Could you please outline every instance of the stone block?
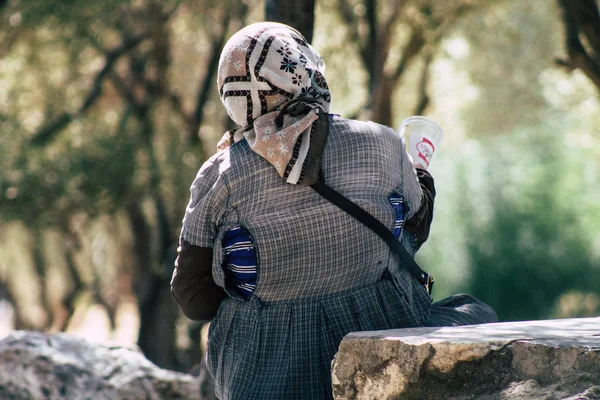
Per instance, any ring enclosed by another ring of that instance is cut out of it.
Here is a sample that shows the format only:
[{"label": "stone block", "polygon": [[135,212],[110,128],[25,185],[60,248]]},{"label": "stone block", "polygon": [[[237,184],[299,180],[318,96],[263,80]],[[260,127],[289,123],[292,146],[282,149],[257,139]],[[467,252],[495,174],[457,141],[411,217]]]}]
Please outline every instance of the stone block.
[{"label": "stone block", "polygon": [[333,394],[336,400],[412,399],[487,400],[517,400],[600,399],[600,318],[510,322],[457,327],[419,328],[351,333],[343,339],[332,365]]}]

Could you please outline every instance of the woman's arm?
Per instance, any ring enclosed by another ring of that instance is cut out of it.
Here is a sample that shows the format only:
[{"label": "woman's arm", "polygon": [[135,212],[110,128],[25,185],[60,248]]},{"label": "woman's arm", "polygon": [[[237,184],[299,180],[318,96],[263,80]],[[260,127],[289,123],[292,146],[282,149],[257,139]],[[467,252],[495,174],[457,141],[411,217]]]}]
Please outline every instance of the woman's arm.
[{"label": "woman's arm", "polygon": [[417,242],[417,250],[428,238],[433,217],[434,201],[436,193],[434,184],[434,180],[430,173],[425,168],[418,164],[415,164],[418,180],[421,187],[422,195],[420,207],[414,215],[406,221],[405,226],[407,231],[415,235]]},{"label": "woman's arm", "polygon": [[178,251],[178,257],[175,263],[175,268],[171,282],[171,292],[186,317],[192,320],[203,321],[209,321],[213,319],[223,299],[227,296],[223,288],[215,283],[212,276],[212,263],[213,255],[212,248],[195,246],[182,239]]},{"label": "woman's arm", "polygon": [[227,186],[221,176],[220,167],[226,152],[218,152],[203,164],[190,188],[190,198],[183,220],[177,259],[171,283],[171,292],[185,315],[192,320],[209,321],[215,316],[221,302],[226,296],[224,289],[214,283],[212,272],[213,253],[212,248],[214,244],[221,218],[224,214],[228,198]]}]

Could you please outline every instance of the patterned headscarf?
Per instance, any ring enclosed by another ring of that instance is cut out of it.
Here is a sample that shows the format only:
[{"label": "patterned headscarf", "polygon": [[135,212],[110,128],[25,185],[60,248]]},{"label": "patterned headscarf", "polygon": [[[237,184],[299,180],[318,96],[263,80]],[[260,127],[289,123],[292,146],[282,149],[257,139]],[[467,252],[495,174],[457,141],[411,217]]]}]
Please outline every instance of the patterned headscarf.
[{"label": "patterned headscarf", "polygon": [[324,76],[325,65],[319,54],[303,37],[298,31],[286,25],[272,22],[251,24],[233,35],[226,44],[221,54],[218,72],[218,85],[220,97],[228,113],[239,129],[227,132],[217,147],[222,149],[245,138],[251,149],[271,163],[283,179],[292,184],[312,184],[318,178],[321,156],[327,134],[327,116],[331,100],[330,92]]}]

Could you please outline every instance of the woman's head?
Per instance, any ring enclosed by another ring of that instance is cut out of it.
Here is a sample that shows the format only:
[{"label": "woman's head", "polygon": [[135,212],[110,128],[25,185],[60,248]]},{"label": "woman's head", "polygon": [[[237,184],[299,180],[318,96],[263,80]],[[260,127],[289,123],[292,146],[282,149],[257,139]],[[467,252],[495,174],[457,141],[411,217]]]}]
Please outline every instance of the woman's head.
[{"label": "woman's head", "polygon": [[247,26],[232,36],[226,44],[220,58],[217,78],[220,97],[229,115],[236,124],[242,127],[249,125],[256,118],[276,109],[291,100],[301,97],[315,98],[328,112],[331,99],[329,88],[324,77],[325,65],[320,55],[303,37],[298,31],[286,25],[272,22],[263,22]]}]

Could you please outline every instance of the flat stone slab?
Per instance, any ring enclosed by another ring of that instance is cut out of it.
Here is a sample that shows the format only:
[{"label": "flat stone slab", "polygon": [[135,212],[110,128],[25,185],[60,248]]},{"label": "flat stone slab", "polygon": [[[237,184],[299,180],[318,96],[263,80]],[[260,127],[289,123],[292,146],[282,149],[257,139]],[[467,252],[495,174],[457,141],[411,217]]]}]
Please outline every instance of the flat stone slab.
[{"label": "flat stone slab", "polygon": [[344,338],[335,357],[332,369],[333,392],[335,399],[444,399],[457,400],[476,399],[480,400],[505,399],[539,400],[568,399],[600,399],[600,317],[572,319],[510,322],[457,327],[419,328],[350,333]]}]

